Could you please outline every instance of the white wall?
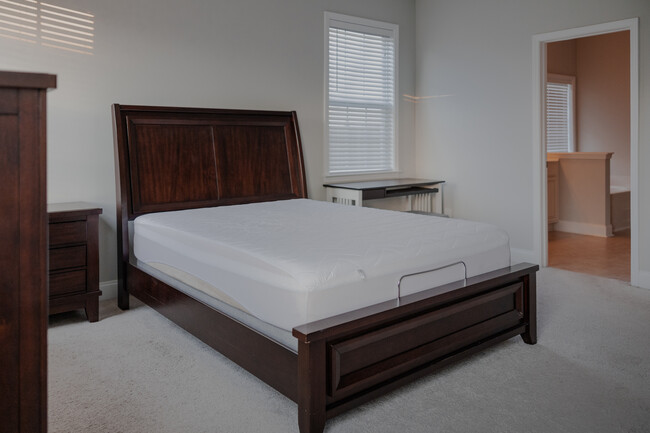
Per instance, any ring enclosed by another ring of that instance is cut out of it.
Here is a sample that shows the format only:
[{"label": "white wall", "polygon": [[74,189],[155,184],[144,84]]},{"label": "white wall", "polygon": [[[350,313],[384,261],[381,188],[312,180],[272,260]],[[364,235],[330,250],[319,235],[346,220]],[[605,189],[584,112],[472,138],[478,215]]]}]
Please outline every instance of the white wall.
[{"label": "white wall", "polygon": [[[0,69],[52,73],[58,75],[58,88],[48,95],[48,198],[49,202],[88,201],[104,207],[100,228],[100,281],[107,282],[116,279],[116,257],[114,164],[110,104],[133,104],[287,110],[297,110],[301,130],[310,197],[324,200],[323,179],[324,155],[323,144],[324,34],[323,11],[330,11],[400,24],[399,94],[414,94],[415,14],[414,1],[396,0],[239,0],[235,1],[199,0],[184,1],[160,0],[52,0],[57,5],[94,14],[96,22],[94,56],[81,55],[0,37]],[[414,173],[414,106],[403,101],[399,108],[399,137],[403,152],[399,155],[402,170],[408,174]]]},{"label": "white wall", "polygon": [[[533,190],[533,161],[532,102],[533,98],[532,35],[635,17],[639,17],[639,76],[639,168],[650,167],[650,34],[650,3],[646,0],[611,0],[595,3],[590,0],[438,0],[416,0],[416,92],[419,97],[436,96],[419,104],[416,114],[416,171],[419,176],[436,176],[448,181],[445,198],[455,216],[490,221],[508,230],[515,253],[524,258],[535,258],[533,231],[533,206],[540,194]],[[644,223],[650,220],[650,171],[641,169],[639,173],[639,258],[641,283],[650,287],[650,224]]]}]

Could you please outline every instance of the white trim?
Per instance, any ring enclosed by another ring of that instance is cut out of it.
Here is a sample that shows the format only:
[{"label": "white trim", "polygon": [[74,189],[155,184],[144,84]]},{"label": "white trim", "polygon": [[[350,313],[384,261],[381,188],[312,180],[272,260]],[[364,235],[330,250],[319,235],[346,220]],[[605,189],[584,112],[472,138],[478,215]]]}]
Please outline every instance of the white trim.
[{"label": "white trim", "polygon": [[614,233],[630,229],[631,228],[630,225],[626,225],[624,226],[618,226],[615,228],[613,228],[613,231]]},{"label": "white trim", "polygon": [[[545,43],[621,31],[630,31],[630,120],[631,222],[631,284],[636,286],[642,284],[640,280],[638,235],[639,231],[638,202],[639,106],[639,46],[638,17],[622,20],[542,34],[533,35],[533,81],[532,85],[533,95],[533,198],[534,249],[538,260],[545,267],[548,263],[548,235],[546,225],[547,206],[546,173],[544,169],[546,161],[544,132],[542,128],[545,110],[543,104],[544,78],[546,69],[546,56]],[[643,271],[644,279],[647,272]],[[649,282],[645,279],[643,284]]]},{"label": "white trim", "polygon": [[[639,236],[639,180],[638,176],[639,160],[639,45],[638,18],[627,20],[630,33],[630,127],[630,168],[631,172],[630,191],[631,209],[630,213],[631,229],[631,285],[641,285],[640,276],[638,234]],[[650,288],[649,278],[645,282],[643,287]]]},{"label": "white trim", "polygon": [[[544,78],[546,74],[546,51],[543,47],[547,40],[543,35],[533,35],[533,59],[532,78],[533,124],[532,128],[533,136],[533,195],[533,247],[537,255],[537,262],[542,266],[548,266],[548,250],[547,209],[548,205],[547,201],[546,146],[545,128],[542,127],[546,108],[545,97]],[[537,196],[536,191],[541,192],[541,197]]]},{"label": "white trim", "polygon": [[[397,170],[378,170],[373,172],[368,171],[364,172],[364,171],[359,172],[353,171],[346,172],[340,173],[329,173],[325,175],[325,179],[330,178],[336,179],[337,182],[339,182],[339,178],[349,176],[353,177],[357,181],[361,180],[356,178],[359,176],[364,176],[379,175],[381,179],[385,179],[400,172]],[[329,145],[326,141],[326,147]],[[329,160],[329,151],[327,157]],[[326,174],[328,170],[326,167]],[[396,158],[397,153],[395,153]],[[328,163],[328,161],[325,162]]]},{"label": "white trim", "polygon": [[379,34],[390,35],[386,31],[387,29],[396,30],[398,26],[395,24],[359,17],[325,11],[325,20],[326,34],[328,34],[329,21],[336,21],[349,24],[377,29]]},{"label": "white trim", "polygon": [[612,227],[611,224],[604,225],[600,224],[595,224],[560,220],[554,224],[554,230],[557,231],[572,233],[586,235],[604,237],[609,237],[613,235]]},{"label": "white trim", "polygon": [[[332,178],[349,176],[357,180],[369,179],[373,176],[383,174],[382,178],[399,176],[400,170],[399,119],[399,105],[400,101],[399,82],[399,67],[400,63],[399,50],[399,25],[391,23],[324,11],[324,47],[323,51],[324,61],[323,113],[324,117],[323,145],[324,153],[323,168],[324,178],[332,177]],[[393,170],[336,173],[330,173],[329,164],[329,118],[328,114],[329,106],[328,76],[329,72],[329,28],[332,21],[345,23],[376,30],[378,34],[389,33],[393,36],[394,44],[394,90],[393,137],[394,145]]]},{"label": "white trim", "polygon": [[633,285],[650,290],[650,272],[646,271],[641,271],[640,269],[638,276],[638,283]]},{"label": "white trim", "polygon": [[117,298],[117,292],[118,284],[117,280],[112,280],[110,281],[100,282],[99,287],[103,294],[98,299],[102,300]]}]

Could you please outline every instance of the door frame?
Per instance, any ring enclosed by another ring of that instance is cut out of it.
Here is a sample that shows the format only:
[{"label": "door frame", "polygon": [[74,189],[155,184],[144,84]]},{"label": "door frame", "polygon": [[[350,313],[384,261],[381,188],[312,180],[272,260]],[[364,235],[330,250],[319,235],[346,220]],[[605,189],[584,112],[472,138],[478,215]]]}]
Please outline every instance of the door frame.
[{"label": "door frame", "polygon": [[631,254],[630,273],[631,285],[639,286],[639,257],[638,234],[639,229],[638,188],[639,115],[639,62],[638,17],[623,20],[534,35],[533,36],[533,167],[534,174],[533,184],[534,198],[533,202],[534,222],[534,246],[536,258],[542,266],[548,266],[547,192],[545,129],[541,126],[545,124],[546,116],[544,93],[547,62],[545,47],[547,43],[629,30],[630,38],[630,197]]}]

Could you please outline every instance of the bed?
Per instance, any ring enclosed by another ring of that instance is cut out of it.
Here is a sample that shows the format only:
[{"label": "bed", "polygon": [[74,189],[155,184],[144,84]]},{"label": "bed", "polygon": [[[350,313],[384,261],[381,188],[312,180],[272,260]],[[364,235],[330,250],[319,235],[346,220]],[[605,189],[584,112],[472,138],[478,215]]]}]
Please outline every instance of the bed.
[{"label": "bed", "polygon": [[[403,278],[379,276],[362,284],[377,288],[395,286],[395,296],[381,295],[369,305],[355,304],[337,311],[341,303],[314,302],[314,311],[274,319],[271,310],[264,310],[264,302],[247,304],[275,328],[290,329],[289,344],[238,312],[239,308],[221,308],[196,292],[182,289],[185,283],[150,265],[160,259],[137,260],[133,250],[135,223],[151,221],[160,226],[165,218],[190,214],[213,220],[240,208],[247,215],[268,215],[267,209],[313,207],[315,213],[328,212],[332,205],[339,210],[346,206],[308,201],[299,129],[295,112],[282,112],[113,105],[117,194],[118,274],[118,306],[128,310],[130,294],[135,296],[297,403],[299,428],[302,433],[323,433],[326,420],[450,363],[519,334],[527,344],[536,344],[535,264],[491,265],[486,272],[475,266],[450,260],[427,267],[424,263]],[[463,273],[434,286],[407,290],[404,278],[449,268]],[[292,218],[279,216],[277,227],[284,225],[285,231],[274,230],[274,236],[290,237],[293,231],[304,233]],[[277,280],[278,291],[294,282],[267,272],[260,280]],[[288,242],[282,254],[307,255],[300,245]],[[143,226],[139,229],[138,245],[146,245]],[[232,280],[245,292],[251,282]],[[431,217],[418,215],[408,222],[419,223]],[[215,234],[216,242],[231,229]],[[272,229],[259,227],[258,237]],[[193,234],[198,240],[208,237],[199,232]],[[362,269],[358,269],[361,280],[367,277]],[[390,268],[390,255],[384,267]],[[229,249],[221,257],[229,257]]]}]

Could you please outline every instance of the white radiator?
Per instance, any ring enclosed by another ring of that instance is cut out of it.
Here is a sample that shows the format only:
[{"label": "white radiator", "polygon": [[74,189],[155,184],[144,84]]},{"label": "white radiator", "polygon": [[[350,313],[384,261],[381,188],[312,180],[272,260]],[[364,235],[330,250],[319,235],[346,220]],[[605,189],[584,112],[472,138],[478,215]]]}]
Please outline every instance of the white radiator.
[{"label": "white radiator", "polygon": [[331,200],[335,203],[339,203],[339,204],[355,206],[357,205],[357,201],[358,200],[349,198],[341,197],[335,197]]},{"label": "white radiator", "polygon": [[434,211],[434,204],[433,206],[434,195],[429,193],[422,193],[409,196],[410,203],[410,207],[411,211],[430,213]]},{"label": "white radiator", "polygon": [[340,188],[327,188],[327,201],[346,205],[357,206],[362,206],[362,192],[357,190],[353,190]]}]

